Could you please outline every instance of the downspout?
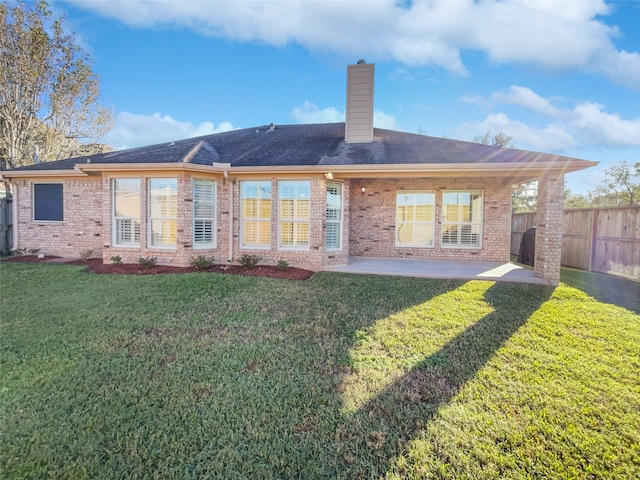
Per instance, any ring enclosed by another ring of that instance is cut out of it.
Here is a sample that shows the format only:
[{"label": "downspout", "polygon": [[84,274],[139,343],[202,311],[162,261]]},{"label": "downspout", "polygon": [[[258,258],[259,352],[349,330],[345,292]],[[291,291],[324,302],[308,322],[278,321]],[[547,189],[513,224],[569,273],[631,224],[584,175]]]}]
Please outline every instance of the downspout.
[{"label": "downspout", "polygon": [[224,170],[224,180],[228,182],[229,213],[228,222],[229,226],[228,235],[228,261],[229,263],[233,261],[233,233],[234,229],[233,214],[234,210],[233,187],[233,181],[229,178],[228,170]]}]

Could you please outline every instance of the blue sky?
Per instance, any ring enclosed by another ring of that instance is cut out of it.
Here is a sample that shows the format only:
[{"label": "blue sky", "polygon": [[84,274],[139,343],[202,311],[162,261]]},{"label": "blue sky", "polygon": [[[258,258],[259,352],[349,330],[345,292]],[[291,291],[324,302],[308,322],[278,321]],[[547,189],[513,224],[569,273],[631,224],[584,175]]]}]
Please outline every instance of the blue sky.
[{"label": "blue sky", "polygon": [[54,0],[53,11],[66,16],[66,25],[95,61],[94,70],[101,75],[102,97],[114,106],[116,125],[105,140],[116,148],[133,147],[228,130],[270,124],[318,123],[344,121],[346,66],[361,58],[376,64],[374,124],[378,127],[465,140],[489,131],[511,134],[515,147],[600,161],[599,167],[566,175],[568,189],[580,194],[601,183],[604,170],[624,159],[635,164],[640,158],[640,2],[587,0],[481,1],[453,0],[412,1],[316,0],[260,1]]}]

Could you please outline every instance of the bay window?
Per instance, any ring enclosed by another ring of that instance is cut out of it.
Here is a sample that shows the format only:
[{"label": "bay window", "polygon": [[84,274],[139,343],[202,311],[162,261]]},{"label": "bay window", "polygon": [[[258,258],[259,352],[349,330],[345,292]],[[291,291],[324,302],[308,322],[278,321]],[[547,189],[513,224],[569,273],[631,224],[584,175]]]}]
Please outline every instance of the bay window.
[{"label": "bay window", "polygon": [[115,179],[112,181],[113,195],[112,227],[113,235],[113,243],[115,246],[138,247],[140,240],[140,228],[141,220],[140,215],[141,195],[141,184],[140,179],[130,179]]},{"label": "bay window", "polygon": [[243,181],[241,184],[241,247],[258,248],[269,248],[271,243],[271,181]]},{"label": "bay window", "polygon": [[151,178],[148,183],[149,215],[148,221],[149,241],[149,247],[175,247],[177,239],[177,178]]},{"label": "bay window", "polygon": [[281,181],[278,183],[279,189],[278,195],[279,201],[279,248],[308,248],[310,243],[310,181]]},{"label": "bay window", "polygon": [[216,227],[215,217],[216,209],[216,185],[214,181],[199,179],[194,179],[193,184],[193,244],[194,248],[211,248],[215,247],[216,237],[215,233]]}]

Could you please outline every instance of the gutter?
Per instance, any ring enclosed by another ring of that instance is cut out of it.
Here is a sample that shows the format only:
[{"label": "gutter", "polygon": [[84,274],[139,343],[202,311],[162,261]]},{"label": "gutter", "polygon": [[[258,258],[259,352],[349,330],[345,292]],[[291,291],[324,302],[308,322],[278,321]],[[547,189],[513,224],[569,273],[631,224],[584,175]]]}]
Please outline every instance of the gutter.
[{"label": "gutter", "polygon": [[74,170],[21,170],[5,172],[4,177],[8,174],[11,178],[84,176],[94,173],[119,172],[138,172],[142,170],[152,172],[166,172],[187,171],[218,174],[239,176],[263,175],[267,174],[280,175],[321,174],[329,172],[340,178],[376,178],[394,176],[400,177],[407,176],[424,175],[432,177],[445,177],[451,175],[473,177],[485,176],[521,178],[526,181],[533,176],[554,172],[559,173],[568,173],[595,166],[600,162],[597,162],[569,158],[563,161],[484,163],[416,163],[394,164],[342,165],[321,164],[286,166],[251,166],[233,167],[228,163],[215,162],[211,165],[199,165],[188,163],[115,163],[111,164],[85,163],[76,164]]},{"label": "gutter", "polygon": [[228,170],[224,170],[224,173],[223,173],[225,181],[228,182],[229,214],[228,223],[229,227],[228,236],[228,257],[227,262],[230,263],[233,261],[234,252],[233,245],[233,237],[234,225],[233,216],[234,206],[233,189],[234,185],[233,180],[230,179],[229,175]]}]

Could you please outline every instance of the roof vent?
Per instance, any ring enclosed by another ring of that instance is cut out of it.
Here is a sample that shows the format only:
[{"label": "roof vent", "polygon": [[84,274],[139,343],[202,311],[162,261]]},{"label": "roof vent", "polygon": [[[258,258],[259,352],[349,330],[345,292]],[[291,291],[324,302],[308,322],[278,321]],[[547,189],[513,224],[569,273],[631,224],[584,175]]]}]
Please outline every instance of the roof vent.
[{"label": "roof vent", "polygon": [[274,130],[276,126],[275,125],[274,123],[270,123],[269,128],[269,130]]},{"label": "roof vent", "polygon": [[172,140],[169,144],[169,146],[174,146],[175,144],[176,143]]},{"label": "roof vent", "polygon": [[365,64],[366,64],[366,60],[364,59],[359,59],[357,62],[358,65]]}]

